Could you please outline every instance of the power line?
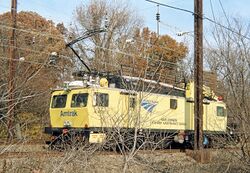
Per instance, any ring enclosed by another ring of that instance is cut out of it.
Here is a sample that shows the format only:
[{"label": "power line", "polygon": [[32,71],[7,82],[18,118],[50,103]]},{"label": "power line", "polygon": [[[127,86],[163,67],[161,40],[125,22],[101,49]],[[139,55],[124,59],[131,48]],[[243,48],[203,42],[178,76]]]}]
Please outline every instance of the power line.
[{"label": "power line", "polygon": [[161,24],[171,29],[173,32],[174,33],[176,34],[176,32],[179,32],[184,31],[182,30],[179,28],[178,28],[175,26],[170,25],[165,23],[166,22],[160,21],[160,25]]},{"label": "power line", "polygon": [[[32,49],[24,48],[23,48],[19,46],[20,47],[14,46],[15,47],[8,45],[1,45],[4,47],[11,47],[21,50],[28,51],[38,54],[42,54],[51,55],[51,53],[42,52],[33,50]],[[58,55],[59,57],[68,58],[72,58],[65,55]]]},{"label": "power line", "polygon": [[[129,56],[134,57],[137,55],[133,54],[129,54],[121,51],[119,51],[112,49],[105,48],[100,46],[95,46],[98,48],[106,50],[120,54],[126,55]],[[50,53],[35,51],[31,49],[22,48],[18,47],[15,47],[15,48],[20,50],[29,51],[39,54],[43,54],[50,55]],[[162,60],[163,63],[171,64],[177,66],[178,64],[173,62],[167,61]],[[57,55],[60,57],[67,58],[71,59],[72,58],[64,55]],[[11,47],[8,45],[1,45],[5,47]],[[35,64],[42,64],[40,63],[36,63],[35,61]],[[32,62],[30,61],[26,61],[30,63]],[[157,61],[155,60],[151,58],[152,60]],[[87,48],[89,47],[85,47],[83,48]],[[27,60],[22,60],[25,61]]]},{"label": "power line", "polygon": [[[130,54],[125,52],[119,51],[112,49],[107,48],[99,46],[95,46],[98,48],[102,49],[107,50],[121,54],[133,57],[137,56],[139,55],[134,54]],[[174,65],[178,65],[178,63],[170,62],[172,61],[160,60],[165,63]],[[153,60],[155,59],[152,58],[148,58]]]},{"label": "power line", "polygon": [[[195,87],[194,94],[194,148],[195,150],[199,150],[203,148],[203,96],[202,92],[203,80],[203,19],[207,19],[208,20],[210,18],[204,18],[203,15],[203,0],[195,0],[194,3],[194,7],[195,13],[189,10],[184,9],[164,4],[160,3],[157,3],[159,5],[162,5],[166,7],[190,13],[194,15],[194,30],[195,34],[194,43],[194,51],[195,55],[194,66],[195,64],[194,73],[194,83]],[[145,0],[149,2],[155,3],[157,2],[154,1],[148,0]]]},{"label": "power line", "polygon": [[[41,35],[50,37],[61,40],[65,41],[65,39],[63,38],[54,37],[55,36],[57,35],[53,35],[40,32],[35,32],[30,30],[22,29],[15,29],[21,31],[28,33],[35,34],[37,33]],[[179,52],[178,51],[167,47],[159,46],[151,44],[149,45],[151,46],[160,47],[169,51],[172,51],[178,53],[176,54],[181,54],[183,53]],[[0,25],[0,27],[3,27],[8,29],[12,29],[14,28],[4,25]],[[144,43],[148,44],[149,43],[143,42]],[[122,53],[121,51],[118,52]],[[140,42],[142,42],[141,40]],[[33,51],[32,49],[31,51]],[[127,54],[126,52],[125,54]]]},{"label": "power line", "polygon": [[[120,54],[126,55],[132,57],[138,56],[134,54],[131,54],[124,52],[113,49],[109,49],[104,47],[98,46],[95,47],[106,50]],[[157,60],[153,58],[147,57],[148,59],[152,61],[159,62],[172,65],[177,66],[180,64],[174,62],[163,60]],[[15,48],[17,49],[26,51],[30,51],[33,52],[37,54],[41,54],[50,55],[50,53],[35,51],[31,49],[24,48],[18,47]],[[32,61],[24,60],[20,60],[20,62],[25,61],[29,63],[40,65],[44,64],[42,63],[40,63]],[[64,55],[57,55],[60,57],[71,59],[72,58]],[[11,47],[8,45],[1,45],[5,47]],[[53,65],[55,66],[53,67],[61,67],[59,66]],[[86,49],[87,47],[85,46],[84,48]],[[89,48],[91,48],[90,46]],[[50,66],[52,66],[51,64]],[[63,68],[65,68],[64,66]]]},{"label": "power line", "polygon": [[[120,54],[126,55],[132,57],[139,56],[135,54],[132,54],[121,51],[113,49],[106,48],[101,46],[97,46],[97,44],[95,47],[106,50]],[[19,47],[15,47],[15,48],[20,50],[33,52],[39,54],[51,55],[52,54],[44,52],[36,51],[31,49]],[[179,64],[174,62],[163,60],[160,61],[167,64],[171,64],[176,66]],[[176,51],[175,50],[170,48],[162,47],[163,48],[167,50],[173,51],[177,53],[180,53]],[[64,55],[57,55],[60,57],[67,58],[71,59],[72,58]],[[84,46],[84,48],[88,48],[92,49],[91,48],[90,46]],[[8,45],[1,45],[4,47],[11,47]],[[158,61],[151,58],[149,58],[155,61]],[[157,46],[155,45],[151,45],[150,43],[150,46]],[[141,43],[145,43],[147,42],[142,42],[141,40]]]},{"label": "power line", "polygon": [[41,32],[24,29],[21,29],[15,28],[8,26],[4,25],[0,25],[0,27],[8,29],[14,29],[18,31],[29,33],[38,35],[45,36],[60,40],[64,40],[64,41],[66,40],[62,37],[60,38],[58,34],[57,36],[55,35],[49,34]]},{"label": "power line", "polygon": [[[24,62],[38,65],[42,65],[44,67],[56,67],[60,68],[61,67],[65,69],[71,70],[73,70],[69,68],[65,68],[62,64],[61,66],[55,65],[50,65],[46,64],[46,60],[44,63],[35,62],[33,61],[21,60],[17,60],[21,62],[25,61]],[[104,47],[98,47],[101,48],[111,51],[119,53],[121,53],[121,52],[114,50],[110,49],[102,48]],[[120,68],[122,67],[114,64],[108,64],[111,66],[116,68]],[[167,76],[172,77],[176,75],[165,74],[167,75],[163,75],[165,76],[164,78],[165,80]],[[159,62],[163,63],[165,62],[169,64],[170,62],[162,60]],[[102,63],[106,63],[102,61],[103,60],[98,59],[96,60],[101,62]],[[176,65],[176,66],[179,64],[175,63],[171,63],[172,65]],[[135,57],[133,56],[135,55],[129,54],[125,54],[131,56]],[[150,60],[156,61],[158,60],[154,60],[153,58],[150,58]],[[179,69],[178,71],[184,71],[183,69]],[[4,57],[0,58],[3,59],[7,59]],[[123,53],[125,52],[122,52],[122,54]]]},{"label": "power line", "polygon": [[188,34],[190,36],[194,37],[193,33],[192,35],[193,31],[191,31],[183,32],[183,29],[181,29],[175,26],[167,24],[164,22],[160,21],[160,22],[163,26],[167,26],[164,28],[167,29],[166,27],[170,28],[172,30],[172,34],[173,33],[176,35],[178,35],[178,31],[179,32],[182,34]]},{"label": "power line", "polygon": [[[26,63],[30,64],[39,65],[43,68],[55,67],[59,69],[61,68],[66,69],[70,71],[72,71],[72,68],[68,68],[62,65],[58,66],[60,65],[53,65],[47,64],[47,62],[46,61],[42,63],[37,62],[33,61],[23,60],[16,59],[15,61],[22,63]],[[121,68],[121,66],[113,64],[110,64],[108,65],[116,68]],[[177,75],[164,74],[165,77],[170,77],[179,76]],[[0,56],[0,59],[6,60],[10,60],[6,57]],[[103,64],[106,63],[101,60],[97,60],[100,61],[101,64]],[[126,69],[127,68],[129,69],[129,67],[124,67],[122,67]],[[183,71],[185,70],[181,70],[181,69],[178,71]]]},{"label": "power line", "polygon": [[[126,55],[132,57],[138,56],[135,54],[127,53],[125,52],[113,49],[105,48],[106,47],[98,46],[96,45],[95,47],[105,50],[106,50],[120,54]],[[20,47],[15,47],[15,48],[20,50],[32,52],[37,54],[41,54],[52,55],[49,53],[38,51],[33,50],[28,48],[24,48],[19,46]],[[179,64],[174,62],[163,60],[161,60],[161,62],[169,64],[175,65],[175,66]],[[173,49],[165,47],[161,47],[161,48],[171,51],[178,53],[180,53]],[[67,58],[71,59],[71,57],[64,55],[57,55],[60,57]],[[84,46],[85,49],[92,50],[90,46]],[[11,47],[8,45],[2,45],[0,46],[7,47]],[[154,45],[150,44],[150,46],[154,46],[157,47],[157,45]],[[138,41],[138,42],[145,43],[147,42]],[[157,61],[152,58],[149,58],[155,61]]]},{"label": "power line", "polygon": [[[56,65],[45,64],[45,62],[46,64],[46,60],[42,63],[33,61],[25,60],[15,59],[16,60],[14,61],[25,62],[38,65],[42,65],[44,64],[47,66],[49,66],[61,68],[61,67],[65,69],[71,69],[69,68],[64,67],[64,65],[60,66]],[[35,51],[31,49],[28,49],[19,47],[15,47],[15,48],[20,50],[29,51],[37,54],[41,54],[39,55],[44,54],[49,56],[51,55],[50,53]],[[72,57],[69,57],[65,55],[59,55],[57,56],[65,59],[70,59],[71,61]],[[12,47],[9,45],[3,45],[1,46],[8,47]],[[0,58],[3,59],[5,58]]]},{"label": "power line", "polygon": [[170,5],[158,2],[150,0],[144,0],[155,4],[156,4],[166,7],[177,10],[186,12],[194,15],[195,13],[192,11],[182,8],[177,7]]},{"label": "power line", "polygon": [[[130,54],[125,52],[119,51],[113,49],[109,49],[99,46],[95,46],[97,47],[108,50],[110,50],[110,51],[122,54],[130,56],[135,56],[134,54]],[[169,51],[172,51],[178,54],[182,54],[182,53],[177,51],[174,49],[173,49],[166,47],[154,45],[149,43],[150,46],[158,47],[162,47],[160,48],[165,49]],[[16,47],[18,49],[22,50],[29,51],[37,53],[43,53],[45,52],[41,52],[35,51],[31,49]],[[147,42],[143,41],[139,41],[137,42],[148,44]],[[28,30],[24,30],[29,33],[30,31]],[[7,46],[5,45],[1,45],[5,47]],[[167,61],[165,61],[171,63],[173,62]],[[44,53],[47,54],[49,55],[49,53]],[[0,27],[2,26],[1,24]],[[11,28],[10,26],[9,28]],[[32,34],[32,31],[31,32]]]},{"label": "power line", "polygon": [[[118,51],[113,49],[109,49],[99,46],[95,46],[97,47],[108,50],[110,50],[110,51],[122,54],[130,56],[136,56],[136,55],[125,53],[127,52]],[[21,50],[34,52],[40,54],[44,54],[51,55],[48,53],[35,51],[30,49],[17,47],[16,48]],[[166,47],[160,46],[149,44],[151,46],[160,47],[169,51],[172,51],[177,53],[178,54],[182,54],[182,53],[170,48]],[[18,29],[16,30],[20,30],[27,33],[40,33],[44,35],[51,36],[51,34],[45,34],[40,32],[36,32],[29,30],[22,29]],[[162,60],[163,62],[171,64],[175,64],[175,65],[177,64],[170,61],[166,61]],[[3,25],[0,25],[0,27],[8,27],[6,28],[11,29],[11,27]],[[143,43],[148,44],[148,43],[140,41],[137,41]],[[1,45],[5,47],[7,46],[5,45]],[[68,58],[69,58],[71,57],[66,57]],[[62,38],[57,38],[60,39]],[[63,56],[65,57],[67,56]]]},{"label": "power line", "polygon": [[230,24],[229,20],[227,16],[223,6],[221,0],[219,0],[219,2],[225,17],[228,23],[229,24]]},{"label": "power line", "polygon": [[[217,22],[214,20],[207,17],[206,18],[204,14],[202,17],[202,19],[203,19],[207,20],[212,23],[214,23],[214,24],[219,26],[229,31],[242,37],[246,39],[250,40],[250,37],[246,36],[247,35],[242,35],[242,34],[234,30],[229,27],[223,25],[218,22]],[[176,7],[171,5],[165,4],[150,0],[146,0],[144,1],[150,2],[155,4],[159,4],[159,5],[173,9],[180,11],[186,12],[191,14],[194,15],[199,15],[193,12],[193,11],[182,8]]]},{"label": "power line", "polygon": [[[29,46],[32,47],[33,47],[33,46],[41,48],[46,48],[47,45],[45,44],[38,44],[37,41],[35,43],[31,43],[33,44]],[[1,41],[5,41],[4,40],[8,42],[8,41],[12,41],[9,39],[1,39],[0,37],[0,44],[1,42]],[[23,40],[20,39],[22,41],[29,41],[29,39],[21,39]],[[17,43],[19,40],[19,39],[17,39]],[[54,45],[52,44],[50,43],[50,45]],[[4,45],[0,45],[0,47],[2,46]],[[3,42],[1,43],[5,43]]]},{"label": "power line", "polygon": [[[124,52],[113,49],[111,49],[99,46],[95,46],[98,48],[106,50],[120,54],[126,55],[132,57],[139,56],[135,54],[131,54]],[[22,48],[18,47],[16,47],[16,49],[25,50],[25,51],[29,51],[39,54],[43,54],[50,55],[50,53],[35,51],[31,49]],[[173,62],[164,60],[161,60],[162,63],[170,64],[176,66],[178,66],[178,63]],[[57,55],[60,57],[67,58],[71,59],[72,58],[64,55]],[[8,45],[1,45],[5,47],[11,47]],[[151,59],[153,61],[159,61],[154,59],[152,59],[154,58],[148,58]],[[90,47],[85,46],[84,48],[86,49],[87,48],[92,48]],[[38,63],[34,62],[37,64],[40,64]],[[30,62],[32,61],[27,61]],[[24,61],[26,61],[25,59]]]},{"label": "power line", "polygon": [[[41,62],[38,62],[26,60],[15,59],[14,61],[22,63],[34,64],[35,65],[40,65],[44,67],[54,67],[66,69],[70,70],[72,69],[64,66],[65,65],[61,65],[59,66],[60,65],[55,65],[47,64],[47,60],[44,60],[46,61],[39,63]],[[2,56],[0,56],[0,59],[7,60],[9,61],[9,58]]]},{"label": "power line", "polygon": [[205,17],[202,18],[205,19],[223,28],[233,33],[238,35],[239,36],[244,38],[250,40],[250,37],[249,37],[245,35],[243,35],[238,32],[234,30],[219,23],[209,18]]}]

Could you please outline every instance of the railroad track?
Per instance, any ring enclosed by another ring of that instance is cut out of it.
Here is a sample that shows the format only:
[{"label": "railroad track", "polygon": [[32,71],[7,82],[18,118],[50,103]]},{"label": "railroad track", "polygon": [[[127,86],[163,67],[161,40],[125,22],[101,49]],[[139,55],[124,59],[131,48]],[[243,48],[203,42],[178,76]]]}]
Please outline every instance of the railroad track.
[{"label": "railroad track", "polygon": [[34,152],[12,152],[6,151],[8,152],[5,152],[1,154],[0,155],[0,159],[15,158],[27,158],[32,157],[32,158],[36,157],[40,158],[41,157],[63,157],[64,155],[64,153],[63,152],[49,151],[51,152],[46,151]]},{"label": "railroad track", "polygon": [[[18,146],[22,146],[30,148],[31,147],[35,147],[35,145],[40,146],[40,148],[35,151],[30,150],[26,151],[14,151],[10,150],[2,151],[0,149],[0,159],[13,158],[22,158],[33,157],[37,158],[48,157],[63,157],[68,153],[72,151],[73,150],[68,149],[64,150],[50,150],[44,146],[44,141],[39,141],[35,140],[37,141],[27,141],[15,143],[1,144],[0,143],[0,147],[2,147],[10,145],[14,145],[13,148],[18,148]],[[194,150],[184,149],[178,149],[174,148],[176,149],[161,149],[149,150],[151,149],[145,150],[140,150],[136,152],[139,154],[147,154],[149,155],[154,154],[158,154],[179,153],[186,153],[186,154],[191,152]],[[98,150],[97,148],[97,150],[92,153],[94,153],[100,155],[122,155],[122,153],[108,150]],[[208,149],[203,149],[208,152],[212,152],[218,150],[228,151],[232,151],[241,150],[237,147],[233,148],[215,149],[212,148]],[[81,150],[85,152],[91,151],[91,150],[90,146],[83,149],[78,150],[81,151]],[[129,151],[125,151],[125,153],[129,153]],[[95,149],[95,147],[92,148]]]},{"label": "railroad track", "polygon": [[16,144],[14,145],[25,144],[34,145],[41,144],[45,144],[45,141],[43,140],[15,140],[9,141],[6,139],[0,139],[0,145],[7,145]]},{"label": "railroad track", "polygon": [[[65,156],[67,152],[71,152],[69,151],[46,151],[28,152],[11,152],[7,151],[0,154],[0,159],[17,158],[34,158],[53,157],[63,157]],[[138,151],[138,154],[159,154],[176,153],[178,153],[182,151],[175,149],[173,150],[165,150],[147,151]],[[118,152],[104,151],[96,151],[95,154],[100,155],[121,155],[123,154]]]}]

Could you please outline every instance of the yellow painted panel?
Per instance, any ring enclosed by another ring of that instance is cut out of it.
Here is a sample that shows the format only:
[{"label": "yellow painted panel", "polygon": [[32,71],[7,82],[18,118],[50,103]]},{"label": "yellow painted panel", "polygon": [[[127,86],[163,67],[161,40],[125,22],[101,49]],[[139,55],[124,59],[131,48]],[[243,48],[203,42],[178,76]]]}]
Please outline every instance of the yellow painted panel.
[{"label": "yellow painted panel", "polygon": [[[86,126],[91,127],[117,127],[132,128],[136,127],[139,128],[154,129],[177,130],[194,130],[194,103],[187,102],[186,98],[174,96],[157,94],[142,92],[138,92],[136,96],[130,96],[122,90],[113,88],[92,88],[74,89],[70,91],[56,91],[51,95],[58,95],[67,94],[68,98],[65,108],[50,108],[51,123],[52,127],[63,127],[66,122],[70,122],[72,127],[81,128]],[[204,105],[204,118],[203,126],[204,130],[213,131],[226,131],[227,117],[217,116],[217,106],[221,106],[226,109],[225,103],[213,101],[208,105]],[[71,108],[71,103],[72,95],[79,93],[88,93],[88,101],[86,107]],[[109,95],[109,107],[94,106],[94,92],[105,93]],[[136,97],[136,107],[132,109],[129,105],[130,102],[129,97]],[[174,99],[177,101],[177,105],[176,109],[170,108],[170,99]]]},{"label": "yellow painted panel", "polygon": [[103,133],[90,133],[89,142],[92,143],[103,143],[105,141],[106,135]]},{"label": "yellow painted panel", "polygon": [[86,89],[80,89],[82,90],[77,89],[79,90],[74,90],[66,92],[64,91],[57,91],[53,92],[52,97],[55,95],[60,95],[67,94],[67,100],[65,108],[50,108],[50,112],[51,124],[52,127],[64,127],[65,123],[68,124],[70,124],[70,126],[78,128],[82,128],[88,125],[88,111],[87,107],[77,107],[71,108],[71,102],[72,96],[73,94],[82,93],[88,93],[88,90]]},{"label": "yellow painted panel", "polygon": [[[172,130],[177,129],[181,129],[181,130],[185,129],[185,99],[182,97],[173,96],[156,94],[148,93],[142,93],[140,96],[141,104],[139,110],[140,108],[140,116],[141,114],[140,123],[142,128],[157,129],[168,129]],[[170,106],[170,99],[175,99],[177,102],[177,108],[175,109],[171,109]]]},{"label": "yellow painted panel", "polygon": [[217,116],[217,106],[225,107],[223,108],[226,109],[226,107],[224,103],[222,102],[211,102],[208,106],[207,112],[207,116],[205,120],[204,118],[204,128],[210,131],[226,131],[227,123],[227,116]]},{"label": "yellow painted panel", "polygon": [[[94,89],[90,89],[90,100],[92,100],[92,105],[90,104],[88,108],[89,112],[90,127],[127,127],[128,125],[128,97],[129,96],[120,94],[120,90],[115,89],[103,88],[92,88]],[[93,103],[93,96],[95,92],[101,93],[105,93],[109,95],[109,106],[107,107],[94,106]]]},{"label": "yellow painted panel", "polygon": [[194,128],[194,104],[190,102],[186,102],[185,105],[185,123],[186,121],[185,126],[186,124],[185,129],[188,130],[193,130]]}]

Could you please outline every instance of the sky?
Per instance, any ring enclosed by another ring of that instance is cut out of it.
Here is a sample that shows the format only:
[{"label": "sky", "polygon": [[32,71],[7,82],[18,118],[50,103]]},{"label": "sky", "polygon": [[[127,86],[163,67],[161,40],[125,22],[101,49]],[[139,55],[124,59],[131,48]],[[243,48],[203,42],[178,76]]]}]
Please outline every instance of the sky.
[{"label": "sky", "polygon": [[[87,4],[90,0],[18,0],[18,5],[17,7],[18,11],[34,11],[47,19],[53,20],[56,23],[63,22],[67,27],[74,19],[74,11],[76,7],[82,4]],[[216,18],[222,20],[226,20],[223,10],[225,11],[226,16],[240,18],[247,24],[250,22],[250,15],[249,11],[250,1],[248,0],[203,0],[203,8],[205,17],[213,18],[212,9]],[[176,35],[179,32],[188,32],[192,33],[193,29],[193,15],[188,13],[160,6],[160,18],[161,22],[160,27],[160,34],[168,34],[178,40],[182,40]],[[144,0],[127,0],[135,11],[144,21],[144,25],[150,28],[151,30],[156,31],[156,19],[155,15],[157,11],[156,4],[151,3]],[[155,0],[155,1],[182,8],[187,9],[193,11],[193,0]],[[11,0],[0,0],[0,14],[10,10],[10,4]],[[206,34],[209,29],[213,24],[207,21],[204,21],[204,34]],[[118,2],[120,0],[113,0]],[[222,6],[218,3],[221,2]]]}]

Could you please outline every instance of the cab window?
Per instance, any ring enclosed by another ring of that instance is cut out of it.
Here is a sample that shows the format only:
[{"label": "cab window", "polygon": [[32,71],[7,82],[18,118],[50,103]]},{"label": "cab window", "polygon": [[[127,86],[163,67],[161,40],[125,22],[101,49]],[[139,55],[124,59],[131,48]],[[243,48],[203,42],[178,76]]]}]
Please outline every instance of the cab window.
[{"label": "cab window", "polygon": [[225,111],[224,107],[218,106],[217,107],[217,116],[225,116]]},{"label": "cab window", "polygon": [[54,95],[52,100],[52,104],[51,107],[54,108],[64,108],[66,105],[67,95]]},{"label": "cab window", "polygon": [[134,97],[130,97],[129,100],[129,107],[131,108],[135,108],[136,106],[136,101]]},{"label": "cab window", "polygon": [[73,94],[72,97],[71,103],[71,107],[86,107],[87,105],[88,98],[88,94],[86,93],[83,93],[79,94]]},{"label": "cab window", "polygon": [[103,107],[108,107],[109,103],[109,95],[105,93],[95,93],[95,102],[97,102],[93,105]]},{"label": "cab window", "polygon": [[177,109],[177,99],[170,99],[170,109]]}]

